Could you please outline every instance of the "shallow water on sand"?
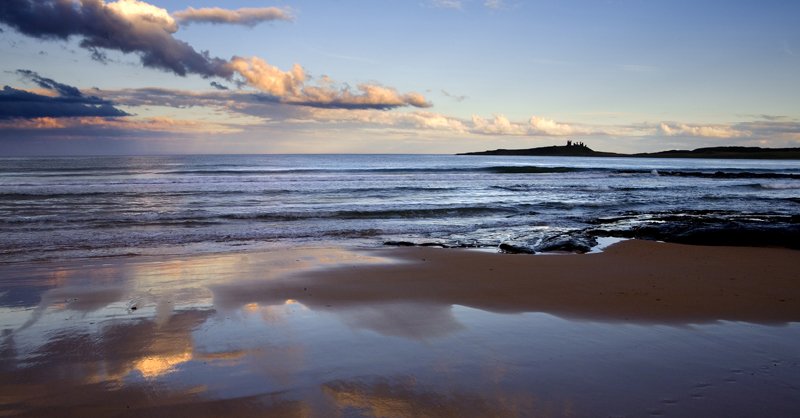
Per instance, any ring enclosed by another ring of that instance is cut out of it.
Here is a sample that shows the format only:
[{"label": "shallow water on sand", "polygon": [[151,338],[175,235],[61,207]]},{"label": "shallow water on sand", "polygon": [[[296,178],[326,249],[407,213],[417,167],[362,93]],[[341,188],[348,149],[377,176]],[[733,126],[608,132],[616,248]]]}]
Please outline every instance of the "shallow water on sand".
[{"label": "shallow water on sand", "polygon": [[317,268],[389,261],[380,257],[343,251],[314,249],[263,254],[232,254],[184,258],[95,260],[91,262],[1,266],[0,327],[3,331],[0,357],[0,413],[23,416],[165,416],[190,413],[196,416],[453,416],[798,416],[800,387],[800,323],[771,326],[721,321],[704,325],[612,322],[560,318],[546,313],[502,313],[434,303],[393,301],[379,303],[304,305],[303,296],[279,301],[243,286]]}]

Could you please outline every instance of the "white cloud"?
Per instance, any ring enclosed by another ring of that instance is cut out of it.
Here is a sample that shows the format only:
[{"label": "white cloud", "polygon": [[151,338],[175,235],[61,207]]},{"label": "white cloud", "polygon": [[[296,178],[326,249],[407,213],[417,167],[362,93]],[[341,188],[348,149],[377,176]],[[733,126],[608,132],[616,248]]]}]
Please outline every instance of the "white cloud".
[{"label": "white cloud", "polygon": [[442,8],[446,8],[460,10],[462,9],[463,5],[461,0],[431,0],[431,4],[432,4],[436,7]]},{"label": "white cloud", "polygon": [[523,135],[527,134],[527,128],[522,124],[516,123],[512,123],[508,118],[503,115],[494,115],[494,119],[486,119],[474,114],[471,119],[472,125],[472,132],[480,134],[497,135]]},{"label": "white cloud", "polygon": [[484,6],[491,9],[500,9],[504,7],[504,3],[503,0],[485,0],[484,2]]},{"label": "white cloud", "polygon": [[139,0],[119,0],[108,4],[106,8],[124,20],[130,22],[134,25],[139,25],[144,24],[155,25],[170,33],[176,32],[178,28],[177,24],[173,17],[164,9]]},{"label": "white cloud", "polygon": [[658,127],[659,132],[667,136],[686,136],[712,138],[735,138],[740,137],[749,136],[753,133],[746,131],[741,131],[725,125],[691,125],[682,123],[668,122],[661,122]]},{"label": "white cloud", "polygon": [[554,136],[562,136],[578,134],[587,134],[588,132],[579,130],[569,125],[561,123],[558,123],[553,120],[532,116],[529,121],[529,132],[536,134]]}]

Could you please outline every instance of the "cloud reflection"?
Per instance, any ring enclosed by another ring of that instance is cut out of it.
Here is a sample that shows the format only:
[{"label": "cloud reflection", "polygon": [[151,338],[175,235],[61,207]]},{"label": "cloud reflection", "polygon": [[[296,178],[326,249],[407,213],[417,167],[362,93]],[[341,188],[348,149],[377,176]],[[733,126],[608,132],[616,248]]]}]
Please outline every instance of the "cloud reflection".
[{"label": "cloud reflection", "polygon": [[[529,395],[514,396],[507,393],[500,396],[482,395],[461,391],[440,391],[421,385],[412,377],[396,377],[392,378],[381,378],[364,381],[334,381],[326,383],[321,387],[328,398],[332,400],[339,414],[347,416],[398,417],[461,417],[465,416],[484,417],[515,417],[531,413],[538,416],[537,408],[534,408],[533,396]],[[553,416],[564,416],[557,413]]]}]

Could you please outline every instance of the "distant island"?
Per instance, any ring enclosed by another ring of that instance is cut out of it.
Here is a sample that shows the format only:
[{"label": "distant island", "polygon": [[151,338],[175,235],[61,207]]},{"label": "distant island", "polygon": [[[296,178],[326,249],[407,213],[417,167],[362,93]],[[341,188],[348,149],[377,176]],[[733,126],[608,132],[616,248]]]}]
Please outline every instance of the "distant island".
[{"label": "distant island", "polygon": [[732,146],[699,148],[692,150],[672,150],[649,153],[626,154],[596,151],[590,148],[582,142],[567,141],[566,145],[560,146],[552,146],[524,149],[500,149],[476,152],[460,153],[456,155],[496,155],[519,156],[556,156],[579,157],[622,157],[645,158],[698,158],[721,159],[800,159],[800,148],[769,148]]}]

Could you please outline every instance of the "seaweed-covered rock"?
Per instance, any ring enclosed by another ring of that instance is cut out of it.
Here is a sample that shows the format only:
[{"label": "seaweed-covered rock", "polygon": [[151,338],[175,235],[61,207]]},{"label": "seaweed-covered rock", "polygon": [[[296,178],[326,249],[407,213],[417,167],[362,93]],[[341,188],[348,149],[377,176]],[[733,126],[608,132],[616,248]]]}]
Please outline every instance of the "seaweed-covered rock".
[{"label": "seaweed-covered rock", "polygon": [[535,252],[533,249],[521,246],[506,243],[502,243],[497,247],[501,252],[509,254],[534,254]]},{"label": "seaweed-covered rock", "polygon": [[407,241],[387,241],[383,243],[386,246],[409,247],[431,247],[450,248],[450,246],[444,243],[436,242],[424,242],[418,243]]},{"label": "seaweed-covered rock", "polygon": [[412,242],[406,241],[387,241],[383,243],[386,246],[410,247],[415,246],[418,244]]},{"label": "seaweed-covered rock", "polygon": [[589,252],[592,248],[598,244],[597,240],[591,236],[580,234],[566,234],[544,238],[536,247],[537,252],[560,252],[583,253]]},{"label": "seaweed-covered rock", "polygon": [[708,216],[681,216],[666,214],[662,216],[649,218],[649,222],[628,228],[618,229],[606,228],[589,231],[592,236],[607,236],[642,239],[697,245],[747,246],[763,247],[767,246],[800,249],[800,224],[796,216],[776,216],[734,215],[726,217],[715,214]]}]

